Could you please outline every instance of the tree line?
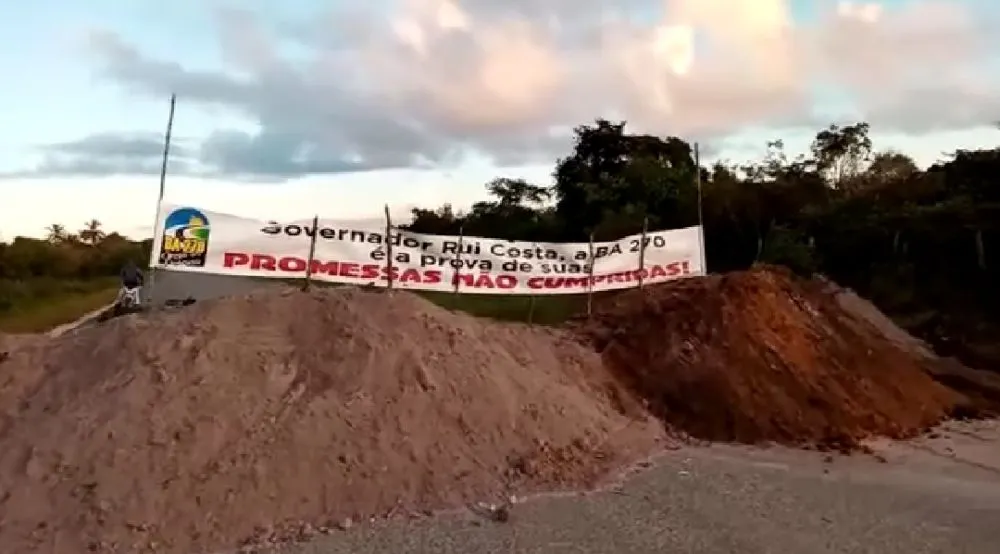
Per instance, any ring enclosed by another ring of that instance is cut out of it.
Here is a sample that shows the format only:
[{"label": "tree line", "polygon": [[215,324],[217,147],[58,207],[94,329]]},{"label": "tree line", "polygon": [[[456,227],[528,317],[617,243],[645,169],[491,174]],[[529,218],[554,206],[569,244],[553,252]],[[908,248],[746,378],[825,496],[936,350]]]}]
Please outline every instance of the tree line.
[{"label": "tree line", "polygon": [[462,214],[448,205],[415,211],[411,229],[418,232],[473,235],[534,241],[586,241],[591,233],[600,241],[640,232],[645,219],[650,229],[678,228],[698,224],[700,211],[705,231],[708,269],[713,273],[744,269],[756,263],[781,264],[804,274],[821,273],[871,299],[910,330],[930,341],[940,350],[981,366],[1000,367],[1000,310],[1000,184],[1000,148],[959,150],[923,171],[904,153],[876,148],[866,122],[824,128],[816,134],[807,153],[790,157],[780,139],[768,143],[764,159],[746,163],[719,162],[706,168],[697,163],[693,146],[680,138],[629,133],[624,122],[601,120],[575,128],[572,152],[557,161],[551,188],[516,179],[498,178],[485,185],[490,197]]},{"label": "tree line", "polygon": [[[692,145],[680,138],[629,133],[624,122],[598,121],[575,128],[572,150],[555,164],[552,187],[500,177],[485,185],[489,197],[462,213],[448,205],[416,209],[410,229],[418,232],[551,242],[605,240],[641,232],[644,220],[650,229],[680,228],[704,222],[709,271],[722,272],[746,268],[756,263],[781,264],[804,274],[821,273],[869,298],[907,328],[930,341],[939,349],[980,365],[1000,368],[1000,315],[1000,295],[997,291],[1000,262],[1000,187],[994,183],[1000,174],[1000,147],[957,151],[923,171],[904,153],[876,148],[867,123],[832,125],[817,132],[807,153],[790,157],[780,140],[771,141],[762,159],[744,163],[719,162],[705,167],[698,162]],[[101,230],[100,222],[90,221],[74,233],[54,223],[46,239],[19,238],[0,247],[0,311],[11,291],[32,281],[83,280],[114,276],[127,258],[147,263],[151,241],[135,242]]]},{"label": "tree line", "polygon": [[132,260],[139,264],[148,264],[151,239],[144,241],[133,241],[114,232],[107,234],[103,231],[101,221],[91,220],[77,232],[71,232],[62,224],[52,224],[47,229],[47,238],[39,239],[18,236],[10,243],[0,242],[0,279],[11,280],[28,280],[42,278],[86,279],[116,275],[127,260]]},{"label": "tree line", "polygon": [[84,293],[94,291],[95,282],[115,277],[126,261],[130,259],[141,265],[148,263],[151,240],[133,241],[116,233],[105,233],[99,220],[91,220],[76,232],[70,232],[63,224],[52,224],[47,228],[48,236],[43,239],[19,237],[8,243],[0,242],[0,316],[67,293]]}]

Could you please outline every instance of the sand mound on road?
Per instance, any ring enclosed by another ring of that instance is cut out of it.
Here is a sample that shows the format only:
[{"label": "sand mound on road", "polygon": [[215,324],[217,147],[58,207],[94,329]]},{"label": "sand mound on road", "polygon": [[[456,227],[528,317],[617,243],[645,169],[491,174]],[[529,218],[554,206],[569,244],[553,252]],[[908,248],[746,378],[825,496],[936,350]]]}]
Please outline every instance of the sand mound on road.
[{"label": "sand mound on road", "polygon": [[896,345],[920,358],[925,358],[928,372],[937,381],[966,396],[973,410],[985,416],[995,417],[1000,414],[1000,374],[968,367],[955,358],[939,358],[926,343],[911,335],[885,315],[872,303],[860,297],[850,289],[843,288],[829,281],[821,281],[823,287],[845,311],[874,326]]},{"label": "sand mound on road", "polygon": [[801,282],[781,271],[763,268],[720,276],[713,276],[624,293],[600,309],[584,330],[603,353],[608,364],[632,390],[649,401],[651,410],[667,423],[700,438],[723,441],[792,443],[844,448],[855,446],[859,439],[872,435],[900,437],[922,430],[946,417],[964,398],[934,381],[923,369],[927,358],[905,351],[872,326],[848,314],[815,284]]},{"label": "sand mound on road", "polygon": [[0,332],[0,352],[9,353],[19,348],[40,340],[44,338],[43,335],[37,334],[7,334]]},{"label": "sand mound on road", "polygon": [[489,499],[530,488],[586,484],[617,462],[648,452],[659,438],[658,424],[624,408],[597,355],[563,332],[487,322],[442,310],[413,295],[340,290],[315,292],[281,291],[203,303],[175,313],[123,318],[61,338],[17,349],[0,369],[0,543],[9,552],[132,552],[156,543],[158,552],[214,551],[275,528],[299,530],[322,524]]}]

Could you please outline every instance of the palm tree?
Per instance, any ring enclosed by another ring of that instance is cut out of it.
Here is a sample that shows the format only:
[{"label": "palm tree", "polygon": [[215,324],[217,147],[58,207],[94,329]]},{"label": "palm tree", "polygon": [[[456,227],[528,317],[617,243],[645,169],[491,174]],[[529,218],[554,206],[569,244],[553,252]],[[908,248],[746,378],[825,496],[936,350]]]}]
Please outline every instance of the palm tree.
[{"label": "palm tree", "polygon": [[85,224],[85,228],[79,232],[79,236],[82,241],[91,245],[94,246],[105,238],[105,233],[99,229],[102,224],[99,220],[93,219]]},{"label": "palm tree", "polygon": [[64,225],[58,224],[52,224],[46,228],[48,232],[47,240],[54,244],[63,242],[66,240],[67,234]]}]

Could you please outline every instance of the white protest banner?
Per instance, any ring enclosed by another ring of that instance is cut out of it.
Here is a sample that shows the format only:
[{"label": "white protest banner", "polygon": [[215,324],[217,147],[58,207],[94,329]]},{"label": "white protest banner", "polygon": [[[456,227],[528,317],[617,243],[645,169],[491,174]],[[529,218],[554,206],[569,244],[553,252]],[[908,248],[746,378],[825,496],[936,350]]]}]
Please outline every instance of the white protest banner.
[{"label": "white protest banner", "polygon": [[[432,235],[395,230],[390,235],[392,263],[388,263],[384,223],[370,220],[364,222],[320,219],[316,233],[316,246],[311,268],[312,278],[319,281],[385,287],[390,279],[396,289],[450,291],[478,294],[571,294],[636,287],[640,280],[648,285],[704,273],[700,227],[646,233],[645,237],[644,269],[639,270],[642,235],[635,235],[615,241],[594,243],[592,264],[589,243],[536,243],[485,238]],[[184,270],[236,275],[287,278],[305,277],[313,221],[266,222],[197,210],[210,229],[203,251]],[[165,245],[181,251],[177,260],[186,261],[184,250],[198,251],[199,246],[189,246],[178,240],[168,240]],[[165,215],[190,208],[163,206]],[[167,220],[161,227],[174,228]]]},{"label": "white protest banner", "polygon": [[[591,276],[590,247],[588,243],[537,243],[475,237],[442,236],[396,231],[391,236],[394,286],[401,289],[455,291],[477,294],[577,294],[587,292]],[[683,277],[703,274],[700,252],[700,228],[653,232],[646,235],[645,272],[639,272],[641,234],[614,241],[594,243],[593,291],[612,290],[637,286],[641,275],[644,283],[652,284]],[[332,220],[320,220],[320,232],[316,247],[314,279],[334,282],[382,285],[387,267],[385,249],[382,245],[383,229],[348,228]]]},{"label": "white protest banner", "polygon": [[[266,252],[284,259],[308,259],[310,240],[290,234],[268,239],[260,231],[266,222],[185,206],[163,203],[160,210],[161,218],[155,226],[152,266],[179,271],[250,276],[262,276],[260,271],[247,268],[227,266],[226,252],[257,252],[266,247]],[[304,261],[299,266],[284,264],[279,275],[272,276],[286,278],[305,278],[307,265]],[[302,228],[312,228],[312,218],[296,222]]]}]

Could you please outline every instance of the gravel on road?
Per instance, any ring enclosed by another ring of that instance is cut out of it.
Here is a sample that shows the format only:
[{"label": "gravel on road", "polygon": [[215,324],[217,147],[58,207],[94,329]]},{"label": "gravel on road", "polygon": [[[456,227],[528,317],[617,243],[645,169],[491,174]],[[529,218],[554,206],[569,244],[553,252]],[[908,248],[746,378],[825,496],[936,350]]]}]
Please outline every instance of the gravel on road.
[{"label": "gravel on road", "polygon": [[420,520],[364,525],[302,545],[292,545],[270,551],[275,554],[542,553],[628,554],[682,552],[692,554],[825,554],[829,553],[914,554],[996,554],[1000,540],[1000,428],[996,422],[948,423],[933,435],[904,443],[884,441],[873,444],[876,455],[841,456],[779,448],[758,449],[734,446],[687,447],[664,454],[650,468],[625,481],[622,486],[596,493],[539,497],[512,507],[508,523],[496,523],[465,510]]}]

